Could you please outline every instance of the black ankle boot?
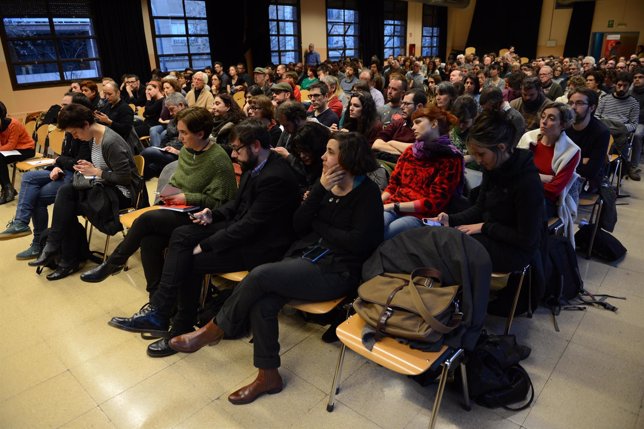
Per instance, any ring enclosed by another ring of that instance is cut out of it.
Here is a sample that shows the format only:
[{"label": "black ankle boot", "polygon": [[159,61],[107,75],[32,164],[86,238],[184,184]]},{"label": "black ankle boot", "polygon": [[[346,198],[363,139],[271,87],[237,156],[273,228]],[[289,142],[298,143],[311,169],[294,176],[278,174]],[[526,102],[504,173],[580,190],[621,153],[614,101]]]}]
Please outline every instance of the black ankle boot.
[{"label": "black ankle boot", "polygon": [[46,266],[51,265],[54,261],[58,253],[58,248],[51,244],[52,243],[47,243],[38,257],[34,261],[30,261],[27,265],[34,267]]},{"label": "black ankle boot", "polygon": [[123,265],[116,265],[109,262],[108,260],[96,267],[81,274],[81,280],[86,282],[90,282],[94,283],[103,281],[109,276],[117,273],[121,271],[124,267]]}]

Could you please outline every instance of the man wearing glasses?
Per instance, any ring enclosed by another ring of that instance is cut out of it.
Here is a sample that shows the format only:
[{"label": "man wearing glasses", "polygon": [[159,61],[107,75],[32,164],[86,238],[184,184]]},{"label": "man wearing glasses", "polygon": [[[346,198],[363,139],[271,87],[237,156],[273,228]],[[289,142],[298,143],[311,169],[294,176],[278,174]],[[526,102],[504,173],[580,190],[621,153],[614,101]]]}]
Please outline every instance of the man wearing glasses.
[{"label": "man wearing glasses", "polygon": [[324,83],[319,82],[311,85],[309,88],[309,98],[311,102],[311,107],[307,114],[308,118],[313,118],[327,127],[331,127],[333,124],[338,125],[339,119],[337,115],[332,110],[328,108],[328,86]]},{"label": "man wearing glasses", "polygon": [[170,319],[176,306],[176,313],[173,320],[174,326],[194,326],[200,291],[204,274],[249,270],[259,265],[281,259],[294,239],[292,217],[301,200],[296,178],[288,163],[270,149],[270,137],[263,122],[250,118],[234,126],[231,137],[232,159],[242,165],[243,172],[236,198],[212,211],[207,208],[192,215],[193,224],[177,227],[171,235],[160,284],[149,303],[131,317],[115,317],[108,323],[114,327],[131,332],[146,333],[163,337],[151,352],[150,357],[164,357],[176,353],[167,345],[168,337],[178,333],[170,330]]},{"label": "man wearing glasses", "polygon": [[130,74],[126,75],[125,79],[121,87],[121,94],[125,91],[126,95],[124,98],[126,104],[134,104],[137,106],[144,106],[146,102],[145,88],[141,87],[140,82],[138,75]]},{"label": "man wearing glasses", "polygon": [[589,88],[581,87],[573,90],[569,95],[568,103],[575,112],[575,120],[572,126],[565,131],[569,138],[581,148],[581,160],[577,167],[576,172],[581,176],[581,180],[588,180],[588,191],[594,192],[600,185],[606,163],[606,156],[610,135],[609,128],[593,115],[596,109],[599,98],[597,92]]}]

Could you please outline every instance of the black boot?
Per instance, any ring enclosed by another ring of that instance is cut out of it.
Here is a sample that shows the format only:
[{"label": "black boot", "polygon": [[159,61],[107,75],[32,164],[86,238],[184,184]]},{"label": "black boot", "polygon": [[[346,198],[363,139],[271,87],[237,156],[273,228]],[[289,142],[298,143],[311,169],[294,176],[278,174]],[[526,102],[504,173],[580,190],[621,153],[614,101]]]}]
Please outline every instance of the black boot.
[{"label": "black boot", "polygon": [[117,273],[121,271],[124,267],[123,265],[116,265],[111,263],[107,260],[98,266],[81,274],[81,280],[86,282],[90,282],[94,283],[101,282],[109,276]]},{"label": "black boot", "polygon": [[58,253],[58,248],[50,243],[48,242],[43,249],[39,256],[33,261],[29,261],[28,265],[33,267],[46,266],[50,265],[54,262],[56,257]]},{"label": "black boot", "polygon": [[9,184],[10,185],[4,185],[2,186],[2,190],[0,193],[0,204],[4,204],[14,200],[16,195],[17,195],[17,191]]}]

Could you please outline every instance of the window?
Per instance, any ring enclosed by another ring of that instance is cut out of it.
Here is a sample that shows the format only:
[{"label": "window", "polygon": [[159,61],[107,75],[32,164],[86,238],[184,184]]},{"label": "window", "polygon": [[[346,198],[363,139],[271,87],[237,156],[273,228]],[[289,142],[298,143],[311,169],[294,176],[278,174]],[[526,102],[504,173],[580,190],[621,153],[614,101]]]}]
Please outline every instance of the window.
[{"label": "window", "polygon": [[328,52],[327,56],[330,60],[335,61],[346,58],[354,58],[359,56],[358,29],[359,31],[357,2],[354,0],[327,0],[327,44]]},{"label": "window", "polygon": [[396,56],[401,55],[405,55],[406,49],[406,31],[407,9],[407,2],[392,0],[386,0],[384,4],[384,59],[391,55]]},{"label": "window", "polygon": [[2,35],[8,66],[14,89],[20,89],[61,83],[73,80],[98,78],[101,74],[100,56],[98,52],[90,11],[86,1],[74,0],[42,0],[29,2],[7,1],[0,4]]},{"label": "window", "polygon": [[301,54],[299,19],[299,0],[271,0],[269,7],[269,24],[271,55],[271,61],[275,64],[282,64],[295,63],[299,61]]},{"label": "window", "polygon": [[155,49],[159,66],[162,71],[182,70],[187,67],[201,69],[212,64],[210,50],[205,0],[150,0],[151,5],[152,29],[155,42]]},{"label": "window", "polygon": [[423,5],[423,16],[422,39],[422,56],[439,56],[440,29],[438,17],[438,8],[434,6]]}]

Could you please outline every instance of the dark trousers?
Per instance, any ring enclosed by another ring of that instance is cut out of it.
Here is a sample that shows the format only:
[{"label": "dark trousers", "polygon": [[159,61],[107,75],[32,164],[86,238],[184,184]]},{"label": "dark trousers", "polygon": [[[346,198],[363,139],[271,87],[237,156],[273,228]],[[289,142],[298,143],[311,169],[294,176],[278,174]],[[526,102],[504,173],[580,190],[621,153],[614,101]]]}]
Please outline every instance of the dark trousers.
[{"label": "dark trousers", "polygon": [[199,225],[187,225],[176,228],[171,236],[158,288],[151,298],[150,302],[161,314],[170,317],[176,305],[176,312],[173,322],[173,333],[182,333],[190,330],[195,323],[201,286],[204,274],[239,271],[249,269],[244,262],[244,256],[239,247],[233,247],[221,252],[211,251],[193,255],[193,251],[198,243],[228,225],[225,221],[203,227]]},{"label": "dark trousers", "polygon": [[158,177],[165,166],[170,163],[177,160],[178,156],[169,152],[166,152],[154,147],[150,147],[144,149],[140,154],[145,158],[144,177],[147,180],[154,177]]},{"label": "dark trousers", "polygon": [[[60,187],[58,191],[54,205],[51,229],[47,238],[47,245],[52,247],[52,250],[60,249],[62,244],[63,240],[67,238],[74,224],[78,222],[77,216],[82,213],[79,207],[80,197],[80,193],[85,191],[77,191],[73,186],[71,182]],[[129,197],[125,197],[119,190],[115,190],[119,201],[119,209],[127,208],[131,206],[131,201]],[[69,262],[75,258],[64,250],[68,247],[63,246],[62,261]]]},{"label": "dark trousers", "polygon": [[235,337],[243,334],[248,321],[252,327],[254,350],[254,366],[265,369],[280,367],[278,320],[279,311],[285,303],[292,299],[315,301],[323,301],[337,298],[354,291],[358,283],[357,279],[351,277],[346,273],[324,273],[319,266],[307,260],[299,258],[287,258],[279,262],[265,264],[253,269],[250,273],[234,290],[216,317],[216,323],[228,336]]},{"label": "dark trousers", "polygon": [[484,234],[476,234],[471,236],[481,243],[489,253],[492,264],[493,272],[506,273],[519,270],[523,268],[531,262],[532,255],[533,254],[518,248],[493,239]]},{"label": "dark trousers", "polygon": [[172,234],[176,228],[185,225],[190,225],[191,221],[187,213],[182,213],[170,210],[159,209],[142,214],[133,224],[122,241],[108,258],[108,262],[117,265],[124,265],[132,254],[141,248],[141,257],[147,284],[146,288],[151,297],[157,288],[160,280],[164,262],[164,255]]},{"label": "dark trousers", "polygon": [[11,185],[11,181],[9,175],[8,169],[8,165],[20,161],[33,157],[35,153],[34,149],[19,149],[20,155],[4,156],[0,154],[0,185],[7,188]]}]

